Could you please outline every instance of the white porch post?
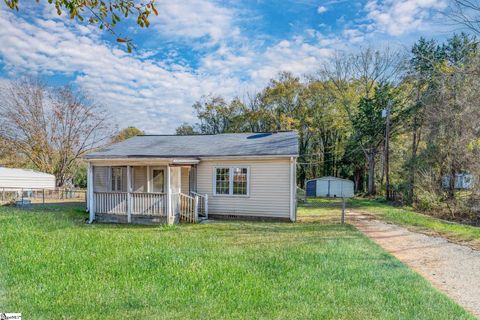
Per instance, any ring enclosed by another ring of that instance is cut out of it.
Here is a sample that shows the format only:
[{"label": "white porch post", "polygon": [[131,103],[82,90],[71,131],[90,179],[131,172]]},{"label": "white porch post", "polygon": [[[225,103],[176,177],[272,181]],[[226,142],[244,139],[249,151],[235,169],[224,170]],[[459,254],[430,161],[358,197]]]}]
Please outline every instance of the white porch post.
[{"label": "white porch post", "polygon": [[147,188],[146,192],[148,193],[151,192],[150,181],[151,180],[150,173],[150,167],[148,164],[146,168],[147,170]]},{"label": "white porch post", "polygon": [[194,200],[194,222],[197,223],[198,221],[198,212],[199,196],[197,195],[195,195]]},{"label": "white porch post", "polygon": [[131,185],[131,166],[127,166],[127,219],[128,223],[131,223],[131,210],[132,212],[131,193],[132,190]]},{"label": "white porch post", "polygon": [[167,220],[168,224],[174,224],[174,217],[172,207],[172,200],[171,179],[171,174],[170,167],[171,166],[167,165],[166,174],[166,180],[167,200]]},{"label": "white porch post", "polygon": [[94,186],[93,169],[93,165],[89,162],[88,166],[87,177],[87,205],[89,213],[89,223],[93,222],[95,218],[95,213],[94,192]]}]

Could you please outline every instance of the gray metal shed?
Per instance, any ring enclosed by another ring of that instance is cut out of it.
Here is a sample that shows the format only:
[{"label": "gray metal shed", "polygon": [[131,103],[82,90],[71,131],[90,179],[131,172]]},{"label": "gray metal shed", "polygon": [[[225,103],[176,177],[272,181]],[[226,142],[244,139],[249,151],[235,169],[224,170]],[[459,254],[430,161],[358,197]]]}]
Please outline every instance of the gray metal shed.
[{"label": "gray metal shed", "polygon": [[307,196],[312,197],[318,197],[341,198],[350,198],[354,196],[354,185],[353,181],[348,180],[330,176],[307,180],[306,186],[306,190]]}]

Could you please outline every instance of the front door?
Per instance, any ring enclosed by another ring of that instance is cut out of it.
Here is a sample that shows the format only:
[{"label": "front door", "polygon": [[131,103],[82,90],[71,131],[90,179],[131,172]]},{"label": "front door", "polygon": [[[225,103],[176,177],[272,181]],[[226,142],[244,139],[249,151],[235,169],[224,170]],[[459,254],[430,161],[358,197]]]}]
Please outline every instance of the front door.
[{"label": "front door", "polygon": [[165,170],[162,168],[152,168],[152,178],[151,182],[152,188],[152,192],[160,193],[164,193],[165,191]]}]

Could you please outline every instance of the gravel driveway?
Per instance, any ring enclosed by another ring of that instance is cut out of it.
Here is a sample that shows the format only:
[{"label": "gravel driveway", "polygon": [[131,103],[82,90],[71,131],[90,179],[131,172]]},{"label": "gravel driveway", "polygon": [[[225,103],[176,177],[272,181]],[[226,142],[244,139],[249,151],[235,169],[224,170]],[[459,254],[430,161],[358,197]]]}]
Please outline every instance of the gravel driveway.
[{"label": "gravel driveway", "polygon": [[397,258],[427,279],[437,288],[445,293],[463,307],[473,313],[476,317],[480,318],[480,252],[465,246],[448,242],[445,238],[431,236],[410,231],[406,228],[380,221],[369,215],[350,212],[349,219],[357,228]]}]

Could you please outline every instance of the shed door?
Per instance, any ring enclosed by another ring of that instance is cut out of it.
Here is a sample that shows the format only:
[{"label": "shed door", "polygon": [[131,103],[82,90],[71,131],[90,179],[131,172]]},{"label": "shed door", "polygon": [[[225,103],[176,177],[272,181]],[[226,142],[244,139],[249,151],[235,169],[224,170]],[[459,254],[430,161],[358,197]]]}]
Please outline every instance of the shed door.
[{"label": "shed door", "polygon": [[330,184],[330,197],[342,197],[342,185],[343,181],[339,180],[329,180]]},{"label": "shed door", "polygon": [[306,192],[307,196],[311,197],[315,197],[316,195],[316,180],[310,180],[312,181],[307,181],[306,190]]},{"label": "shed door", "polygon": [[317,180],[317,187],[318,191],[317,196],[322,197],[330,197],[330,184],[329,180]]}]

